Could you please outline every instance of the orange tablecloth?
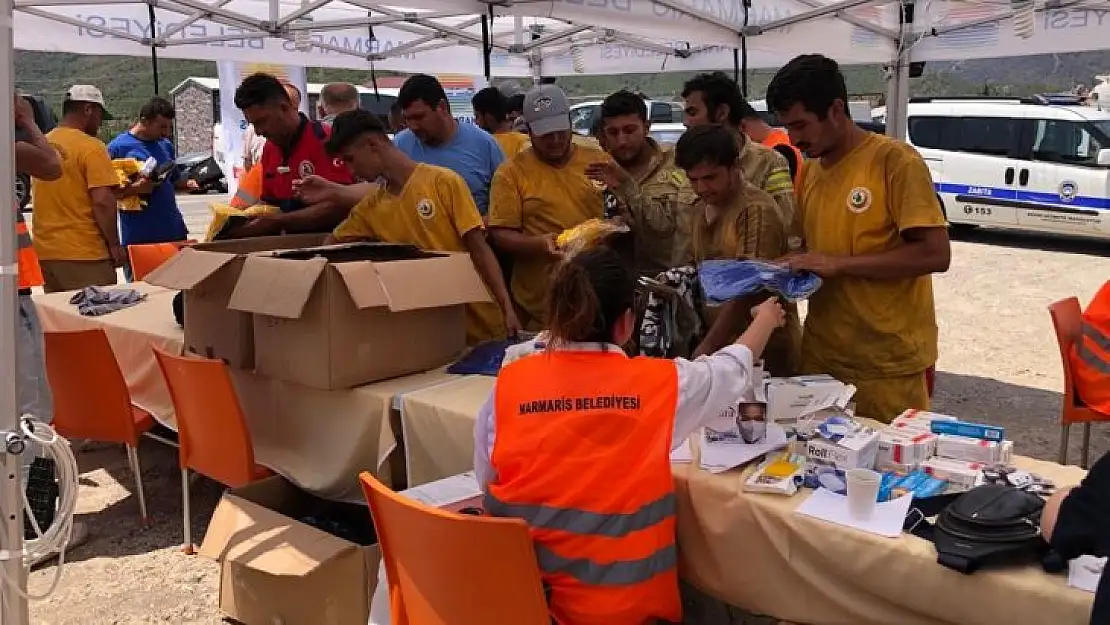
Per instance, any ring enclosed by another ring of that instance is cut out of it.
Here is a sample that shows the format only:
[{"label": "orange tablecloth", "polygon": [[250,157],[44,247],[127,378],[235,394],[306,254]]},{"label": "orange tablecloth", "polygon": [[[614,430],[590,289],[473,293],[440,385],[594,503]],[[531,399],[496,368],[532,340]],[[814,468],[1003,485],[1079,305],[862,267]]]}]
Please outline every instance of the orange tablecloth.
[{"label": "orange tablecloth", "polygon": [[[1067,586],[1063,575],[1047,575],[1037,566],[980,571],[968,577],[937,565],[934,547],[911,534],[890,539],[823,522],[793,513],[807,493],[788,498],[774,495],[746,493],[740,488],[746,472],[737,470],[714,475],[698,469],[696,464],[675,464],[674,471],[678,501],[678,533],[683,577],[717,598],[748,611],[813,625],[1087,625],[1093,595]],[[401,403],[411,486],[472,469],[473,429],[477,411],[492,388],[493,378],[475,376],[407,394]],[[1060,486],[1076,484],[1083,477],[1083,470],[1019,457],[1018,465],[1054,480]]]},{"label": "orange tablecloth", "polygon": [[[364,501],[356,475],[365,469],[388,480],[386,460],[398,444],[391,422],[392,401],[408,392],[454,379],[441,370],[412,375],[345,390],[325,391],[265,377],[247,371],[232,370],[232,377],[252,435],[256,459],[304,489],[327,499],[360,503]],[[142,283],[129,285],[148,294],[147,300],[133,307],[98,317],[82,317],[68,301],[72,293],[55,293],[38,297],[36,301],[45,332],[102,327],[108,336],[135,403],[169,427],[175,427],[173,405],[151,349],[154,344],[175,354],[183,351],[183,333],[173,320],[171,302],[174,291]]]}]

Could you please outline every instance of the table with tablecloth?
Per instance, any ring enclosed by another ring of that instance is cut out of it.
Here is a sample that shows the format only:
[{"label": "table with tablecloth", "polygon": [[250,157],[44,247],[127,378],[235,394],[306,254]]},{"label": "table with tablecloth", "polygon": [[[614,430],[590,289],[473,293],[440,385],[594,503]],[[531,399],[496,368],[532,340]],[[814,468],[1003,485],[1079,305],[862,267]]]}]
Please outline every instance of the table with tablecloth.
[{"label": "table with tablecloth", "polygon": [[[938,565],[933,545],[909,534],[895,540],[793,514],[808,492],[791,497],[742,492],[742,482],[752,468],[714,475],[699,469],[696,463],[673,465],[678,503],[678,530],[682,577],[716,598],[749,611],[811,625],[1047,625],[1086,625],[1094,595],[1067,586],[1064,575],[1048,575],[1038,566],[985,569],[967,576]],[[473,468],[473,427],[478,410],[493,387],[494,378],[473,376],[409,393],[400,401],[411,487]],[[1053,480],[1060,486],[1077,484],[1084,474],[1081,469],[1019,457],[1017,465]]]},{"label": "table with tablecloth", "polygon": [[[389,481],[387,458],[398,445],[390,415],[393,400],[411,391],[448,381],[455,377],[438,370],[379,382],[345,390],[320,390],[261,376],[249,371],[231,369],[232,378],[251,433],[257,461],[281,474],[305,490],[328,499],[360,503],[364,501],[356,475],[365,469]],[[73,293],[54,293],[35,297],[44,331],[63,331],[96,328],[104,329],[124,375],[134,404],[150,412],[163,424],[174,428],[173,404],[154,357],[152,345],[179,355],[184,349],[183,331],[173,319],[171,301],[176,292],[140,282],[127,285],[148,295],[140,304],[98,317],[83,317],[69,300]]]}]

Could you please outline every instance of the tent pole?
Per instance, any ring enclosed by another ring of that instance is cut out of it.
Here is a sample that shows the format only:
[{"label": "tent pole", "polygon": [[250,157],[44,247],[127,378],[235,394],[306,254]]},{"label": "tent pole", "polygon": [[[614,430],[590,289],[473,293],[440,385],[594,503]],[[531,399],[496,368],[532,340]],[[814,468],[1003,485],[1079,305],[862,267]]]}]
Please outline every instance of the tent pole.
[{"label": "tent pole", "polygon": [[888,71],[888,90],[886,102],[886,127],[887,135],[899,139],[905,139],[907,131],[907,112],[910,93],[909,80],[910,51],[913,41],[914,4],[912,0],[905,0],[900,7],[899,39],[896,43],[896,54]]},{"label": "tent pole", "polygon": [[156,37],[156,21],[155,12],[153,4],[147,4],[152,44],[150,45],[151,55],[151,62],[152,70],[154,95],[160,94],[159,75],[157,48],[153,43]]},{"label": "tent pole", "polygon": [[488,84],[491,78],[491,62],[490,19],[488,15],[483,15],[481,20],[482,42],[482,49],[484,76]]},{"label": "tent pole", "polygon": [[[18,431],[18,416],[16,363],[17,317],[17,271],[15,223],[14,188],[15,171],[13,118],[14,80],[13,0],[0,0],[0,123],[0,148],[2,152],[0,171],[0,216],[0,371],[9,372],[0,377],[0,434],[6,442]],[[26,591],[26,571],[23,565],[23,509],[21,491],[21,461],[19,453],[8,453],[5,445],[0,451],[0,509],[3,515],[0,537],[0,553],[6,554],[1,564],[6,578],[15,588],[0,582],[0,625],[29,625],[28,601],[19,593]]]}]

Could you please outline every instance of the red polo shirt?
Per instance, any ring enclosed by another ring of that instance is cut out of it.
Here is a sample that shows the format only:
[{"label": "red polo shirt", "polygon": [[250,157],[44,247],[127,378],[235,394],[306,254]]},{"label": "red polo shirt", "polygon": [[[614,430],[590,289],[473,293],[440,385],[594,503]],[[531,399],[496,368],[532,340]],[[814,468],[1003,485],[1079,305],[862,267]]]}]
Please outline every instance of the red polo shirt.
[{"label": "red polo shirt", "polygon": [[263,173],[261,202],[279,207],[285,213],[306,207],[302,201],[294,197],[293,182],[311,175],[318,175],[328,180],[342,184],[353,184],[354,178],[342,160],[329,156],[325,149],[325,143],[330,134],[330,127],[320,122],[311,122],[301,114],[301,124],[290,146],[283,147],[272,141],[266,141],[259,164]]}]

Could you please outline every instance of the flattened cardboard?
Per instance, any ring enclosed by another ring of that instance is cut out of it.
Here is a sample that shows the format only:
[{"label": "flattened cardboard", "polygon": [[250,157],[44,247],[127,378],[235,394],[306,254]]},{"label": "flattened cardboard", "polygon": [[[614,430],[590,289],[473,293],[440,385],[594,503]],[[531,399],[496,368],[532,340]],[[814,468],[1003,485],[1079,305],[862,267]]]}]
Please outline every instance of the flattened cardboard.
[{"label": "flattened cardboard", "polygon": [[451,362],[465,347],[465,303],[491,300],[467,253],[436,253],[420,259],[372,262],[359,260],[330,264],[322,258],[294,260],[255,254],[247,258],[229,305],[233,309],[253,314],[256,371],[267,376],[327,390],[349,388],[387,378],[429,370]]},{"label": "flattened cardboard", "polygon": [[370,600],[374,594],[380,557],[378,545],[360,546],[292,519],[306,499],[306,495],[279,475],[226,493],[217,506],[200,550],[200,555],[221,562],[220,608],[226,615],[248,625],[267,623],[338,625],[363,625],[368,621]]},{"label": "flattened cardboard", "polygon": [[146,277],[148,283],[184,291],[185,317],[185,346],[188,351],[208,357],[221,359],[236,368],[251,369],[254,364],[254,340],[252,315],[228,309],[228,303],[238,281],[246,254],[277,249],[298,248],[322,242],[326,234],[303,234],[213,242],[187,247]]}]

